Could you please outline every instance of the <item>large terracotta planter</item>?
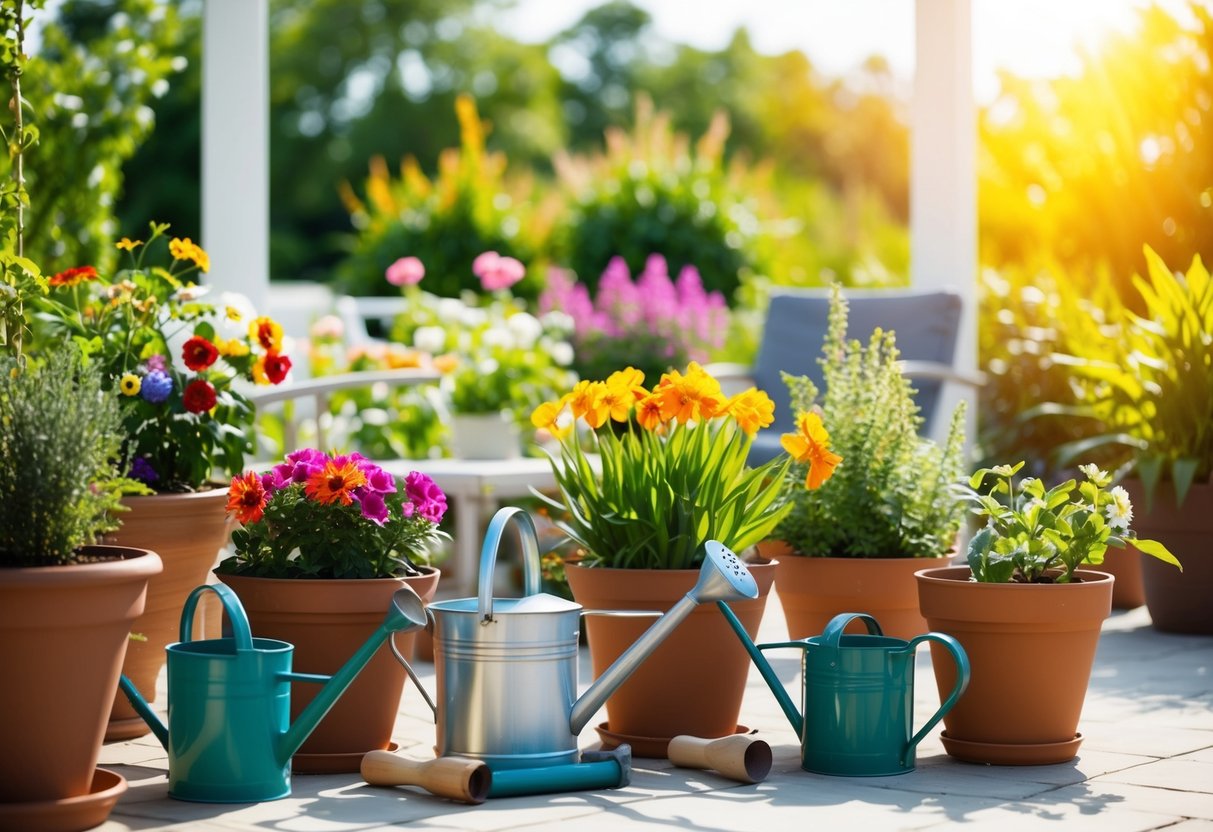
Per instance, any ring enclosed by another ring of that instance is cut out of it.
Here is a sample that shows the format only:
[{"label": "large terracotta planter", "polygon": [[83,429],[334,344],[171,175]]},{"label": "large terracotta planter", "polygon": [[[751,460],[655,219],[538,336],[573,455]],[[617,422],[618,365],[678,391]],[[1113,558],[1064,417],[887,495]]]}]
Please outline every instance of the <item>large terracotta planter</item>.
[{"label": "large terracotta planter", "polygon": [[1109,548],[1100,564],[1092,567],[1111,576],[1115,579],[1113,587],[1112,608],[1127,610],[1142,606],[1145,602],[1143,579],[1142,554],[1132,547],[1126,547],[1125,549]]},{"label": "large terracotta planter", "polygon": [[927,631],[926,623],[920,613],[915,573],[921,569],[942,567],[949,564],[951,556],[931,558],[839,558],[798,556],[784,541],[768,541],[759,545],[759,552],[766,558],[777,558],[780,564],[774,589],[784,612],[790,639],[801,639],[821,634],[831,619],[840,613],[857,612],[869,613],[878,621],[885,635],[908,640]]},{"label": "large terracotta planter", "polygon": [[96,767],[132,624],[143,608],[149,579],[160,571],[161,561],[153,552],[118,547],[87,547],[83,552],[112,559],[77,565],[30,568],[0,568],[0,665],[4,670],[4,682],[0,686],[0,748],[0,829],[85,829],[102,823],[126,785],[120,776]]},{"label": "large terracotta planter", "polygon": [[[943,744],[949,755],[971,762],[1008,765],[1053,764],[1074,758],[1082,739],[1077,729],[1103,621],[1110,612],[1113,578],[1103,573],[1081,570],[1075,573],[1081,581],[1067,584],[995,584],[971,582],[968,566],[922,570],[917,575],[921,609],[931,630],[953,635],[963,645],[971,664],[971,679],[967,692],[944,718]],[[941,697],[946,696],[955,683],[955,666],[946,653],[932,644],[932,660]]]},{"label": "large terracotta planter", "polygon": [[[682,734],[705,738],[728,736],[739,730],[738,720],[750,662],[747,654],[713,603],[697,607],[606,702],[607,723],[598,729],[607,748],[627,741],[637,756],[665,757],[669,739]],[[587,609],[668,610],[694,586],[700,570],[656,570],[591,568],[569,565],[565,571],[575,600]],[[594,675],[599,676],[652,624],[654,619],[592,616],[585,619]],[[729,604],[754,639],[776,571],[775,562],[748,565],[760,589],[759,599]]]},{"label": "large terracotta planter", "polygon": [[[383,622],[395,591],[407,582],[425,602],[431,600],[437,587],[440,571],[431,568],[421,577],[356,580],[286,580],[220,575],[220,579],[235,591],[247,613],[253,636],[284,640],[295,646],[293,671],[304,673],[331,674],[340,668]],[[387,646],[382,646],[291,760],[294,773],[357,772],[365,752],[389,748],[406,674]],[[297,683],[292,686],[291,717],[292,721],[315,696],[316,686]],[[395,644],[406,656],[412,649],[413,634],[396,634]]]},{"label": "large terracotta planter", "polygon": [[[158,554],[164,566],[163,571],[149,582],[145,611],[130,628],[143,639],[131,642],[122,670],[149,701],[154,701],[157,677],[166,660],[165,646],[178,640],[181,609],[187,596],[196,586],[206,583],[227,539],[229,525],[225,510],[227,491],[224,487],[194,493],[139,496],[125,498],[122,503],[130,509],[120,515],[122,527],[106,539],[113,544],[148,549]],[[123,696],[116,696],[106,734],[107,742],[146,735],[150,730]],[[219,632],[210,633],[199,631],[200,623],[209,619],[213,628],[218,626],[218,605],[207,598],[196,619],[196,635],[200,637],[219,637]]]},{"label": "large terracotta planter", "polygon": [[1213,535],[1213,484],[1193,484],[1182,507],[1177,507],[1173,488],[1169,482],[1160,485],[1150,510],[1146,512],[1144,495],[1138,482],[1126,482],[1136,513],[1133,526],[1139,537],[1163,542],[1183,565],[1183,572],[1150,556],[1140,555],[1145,601],[1155,627],[1166,632],[1213,635],[1213,553],[1210,549],[1210,539]]}]

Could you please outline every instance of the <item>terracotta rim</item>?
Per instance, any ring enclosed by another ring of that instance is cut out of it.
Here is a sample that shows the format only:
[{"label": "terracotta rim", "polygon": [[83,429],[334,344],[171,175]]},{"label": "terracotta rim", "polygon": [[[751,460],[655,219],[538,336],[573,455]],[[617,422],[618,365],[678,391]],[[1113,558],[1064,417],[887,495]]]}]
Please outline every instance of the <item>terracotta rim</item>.
[{"label": "terracotta rim", "polygon": [[972,763],[1014,766],[1025,765],[1046,765],[1066,762],[1074,758],[1083,740],[1083,734],[1077,733],[1073,739],[1052,743],[994,743],[961,740],[949,737],[945,730],[940,737],[947,753],[960,760]]},{"label": "terracotta rim", "polygon": [[76,832],[98,826],[106,820],[120,796],[128,790],[128,783],[122,776],[110,770],[98,767],[94,772],[89,793],[62,799],[22,803],[0,802],[0,827],[7,829],[20,829],[26,832]]}]

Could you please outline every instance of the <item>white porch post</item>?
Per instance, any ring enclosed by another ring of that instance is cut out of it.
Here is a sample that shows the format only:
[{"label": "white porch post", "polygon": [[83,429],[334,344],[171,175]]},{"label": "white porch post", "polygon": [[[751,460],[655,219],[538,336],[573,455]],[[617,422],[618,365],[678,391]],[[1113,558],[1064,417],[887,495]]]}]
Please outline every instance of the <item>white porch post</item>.
[{"label": "white porch post", "polygon": [[[972,88],[972,0],[916,0],[916,60],[911,119],[911,282],[915,288],[957,287],[965,299],[955,367],[965,372],[977,369],[977,280],[976,122]],[[975,438],[975,395],[949,384],[941,404],[949,413],[961,396],[969,399],[969,438]],[[938,420],[945,430],[947,420]]]},{"label": "white porch post", "polygon": [[269,279],[268,21],[268,0],[206,0],[204,15],[202,122],[202,244],[210,256],[211,268],[205,280],[218,291],[235,291],[247,295],[259,311],[265,308]]}]

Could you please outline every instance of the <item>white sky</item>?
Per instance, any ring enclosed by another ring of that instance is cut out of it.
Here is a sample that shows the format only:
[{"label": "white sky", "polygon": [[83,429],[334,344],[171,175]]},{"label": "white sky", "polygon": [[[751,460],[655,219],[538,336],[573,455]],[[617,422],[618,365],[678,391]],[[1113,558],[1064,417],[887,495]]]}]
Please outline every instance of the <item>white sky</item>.
[{"label": "white sky", "polygon": [[[655,0],[631,0],[651,14],[657,34],[668,40],[707,49],[722,49],[738,26],[745,25],[757,50],[772,54],[799,48],[825,73],[845,74],[872,54],[884,54],[900,79],[910,80],[914,63],[914,0]],[[1128,30],[1134,21],[1134,7],[1148,5],[1148,0],[973,0],[973,42],[974,88],[979,101],[988,102],[997,91],[995,69],[1003,66],[1024,77],[1053,76],[1077,69],[1075,43],[1094,43],[1110,28]],[[494,17],[494,26],[525,42],[540,42],[572,24],[601,0],[518,0],[516,8]],[[1165,6],[1176,7],[1176,0],[1166,0]]]}]

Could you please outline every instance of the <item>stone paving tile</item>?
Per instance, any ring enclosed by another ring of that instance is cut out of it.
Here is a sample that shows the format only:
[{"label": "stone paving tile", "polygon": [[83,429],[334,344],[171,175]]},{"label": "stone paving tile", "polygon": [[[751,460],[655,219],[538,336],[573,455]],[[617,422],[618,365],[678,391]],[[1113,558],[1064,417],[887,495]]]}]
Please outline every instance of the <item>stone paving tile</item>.
[{"label": "stone paving tile", "polygon": [[1190,819],[1166,828],[1167,832],[1213,832],[1213,821]]},{"label": "stone paving tile", "polygon": [[1213,747],[1213,730],[1200,730],[1139,725],[1122,721],[1104,721],[1096,719],[1089,719],[1083,722],[1082,730],[1084,734],[1083,751],[1092,750],[1139,754],[1157,757],[1169,757]]},{"label": "stone paving tile", "polygon": [[1170,759],[1154,761],[1143,765],[1094,778],[1096,782],[1103,781],[1116,782],[1181,791],[1210,793],[1213,789],[1213,761],[1204,761],[1185,759]]},{"label": "stone paving tile", "polygon": [[1085,801],[1089,802],[1102,800],[1138,811],[1207,820],[1213,820],[1213,797],[1208,793],[1185,792],[1101,780],[1065,787],[1050,793],[1050,799],[1062,801]]}]

